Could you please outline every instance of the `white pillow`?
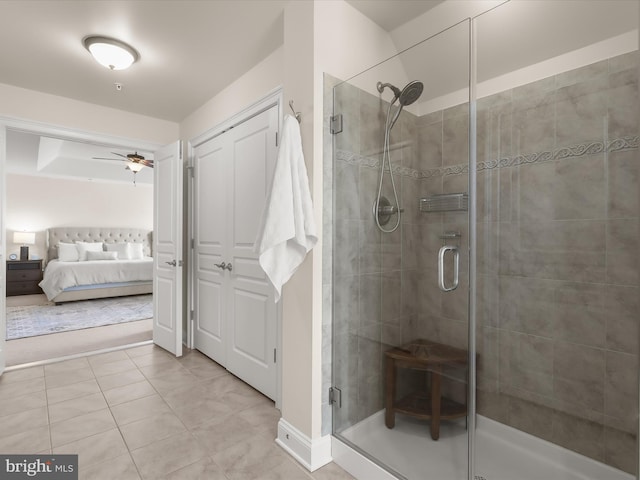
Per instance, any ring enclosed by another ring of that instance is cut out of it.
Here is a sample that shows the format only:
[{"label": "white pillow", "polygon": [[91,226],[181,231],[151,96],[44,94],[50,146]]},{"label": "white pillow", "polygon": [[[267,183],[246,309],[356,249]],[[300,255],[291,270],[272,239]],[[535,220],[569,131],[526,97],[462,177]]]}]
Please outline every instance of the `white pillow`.
[{"label": "white pillow", "polygon": [[144,257],[144,245],[141,243],[130,243],[129,246],[130,246],[129,253],[129,259],[132,260],[142,260]]},{"label": "white pillow", "polygon": [[79,261],[87,261],[87,252],[91,251],[96,252],[103,252],[103,242],[76,242],[77,250],[78,248]]},{"label": "white pillow", "polygon": [[107,252],[117,252],[117,258],[121,260],[128,260],[130,256],[130,244],[125,242],[121,242],[119,243],[106,243],[105,248]]},{"label": "white pillow", "polygon": [[77,262],[79,259],[79,255],[78,250],[76,244],[68,243],[64,243],[60,242],[57,247],[58,249],[58,260],[62,262]]},{"label": "white pillow", "polygon": [[87,251],[87,261],[98,260],[118,260],[118,252],[92,251]]}]

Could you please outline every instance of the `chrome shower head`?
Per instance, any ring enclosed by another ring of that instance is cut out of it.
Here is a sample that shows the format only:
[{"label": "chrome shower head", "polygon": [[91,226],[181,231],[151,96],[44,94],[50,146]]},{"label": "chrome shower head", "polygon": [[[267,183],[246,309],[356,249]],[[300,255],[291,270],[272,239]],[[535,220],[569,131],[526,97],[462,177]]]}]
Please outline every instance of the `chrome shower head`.
[{"label": "chrome shower head", "polygon": [[397,95],[400,103],[403,106],[409,105],[415,102],[421,95],[424,87],[422,82],[418,81],[412,81],[404,87],[404,89]]},{"label": "chrome shower head", "polygon": [[418,100],[422,93],[424,88],[424,86],[422,82],[416,80],[408,83],[401,91],[391,84],[378,82],[376,87],[381,94],[386,86],[392,89],[395,95],[389,106],[389,112],[392,105],[398,100],[400,105],[390,123],[387,118],[389,132],[393,126],[394,126],[402,111],[403,107],[411,104]]},{"label": "chrome shower head", "polygon": [[414,103],[421,95],[424,87],[422,82],[418,81],[412,81],[404,87],[402,91],[390,83],[377,82],[377,89],[379,93],[383,93],[384,89],[388,87],[394,92],[394,97],[391,103],[393,104],[397,99],[403,107],[404,106]]}]

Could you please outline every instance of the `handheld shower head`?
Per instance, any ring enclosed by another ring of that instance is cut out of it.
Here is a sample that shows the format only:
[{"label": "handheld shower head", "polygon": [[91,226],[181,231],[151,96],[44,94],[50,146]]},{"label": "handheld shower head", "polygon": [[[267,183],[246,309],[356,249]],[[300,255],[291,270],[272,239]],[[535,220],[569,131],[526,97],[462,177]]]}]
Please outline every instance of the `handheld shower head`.
[{"label": "handheld shower head", "polygon": [[[401,91],[396,87],[388,83],[377,82],[376,88],[381,95],[386,87],[390,88],[394,93],[394,98],[388,103],[385,125],[385,135],[377,198],[374,204],[374,216],[377,227],[384,233],[390,233],[395,231],[400,225],[400,215],[403,210],[399,205],[398,194],[395,185],[393,175],[393,171],[389,149],[390,139],[390,132],[404,107],[413,103],[419,98],[423,91],[424,86],[420,81],[411,81]],[[381,196],[386,160],[388,163],[388,172],[390,176],[396,206],[391,205],[387,199]],[[387,222],[390,215],[397,214],[396,222],[394,226],[389,229],[383,227]],[[397,101],[399,101],[399,106],[396,111],[392,120],[389,122],[392,106]],[[381,209],[385,211],[381,216]],[[385,218],[384,214],[386,211],[388,213]],[[387,207],[383,206],[386,201]]]},{"label": "handheld shower head", "polygon": [[423,83],[419,81],[412,81],[404,87],[402,91],[390,83],[377,82],[377,91],[382,94],[385,88],[390,88],[394,93],[394,99],[390,102],[393,104],[397,99],[403,107],[404,106],[409,105],[415,102],[422,94],[424,87]]},{"label": "handheld shower head", "polygon": [[400,106],[396,112],[392,120],[389,124],[389,130],[394,126],[399,117],[404,106],[414,103],[422,94],[424,87],[423,83],[419,81],[411,81],[401,91],[392,85],[388,84],[383,84],[379,81],[377,85],[378,91],[382,93],[386,85],[388,86],[394,91],[395,96],[389,107],[398,99]]},{"label": "handheld shower head", "polygon": [[415,102],[421,95],[424,87],[422,82],[418,81],[413,81],[408,84],[403,89],[398,96],[400,104],[403,106],[409,105]]}]

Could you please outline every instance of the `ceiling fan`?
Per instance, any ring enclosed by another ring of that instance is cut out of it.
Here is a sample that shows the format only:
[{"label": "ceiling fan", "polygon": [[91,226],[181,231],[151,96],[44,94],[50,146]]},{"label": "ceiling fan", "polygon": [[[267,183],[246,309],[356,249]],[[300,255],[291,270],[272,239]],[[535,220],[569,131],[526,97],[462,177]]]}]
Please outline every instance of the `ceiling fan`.
[{"label": "ceiling fan", "polygon": [[137,164],[148,167],[153,168],[153,160],[148,160],[143,156],[137,153],[137,152],[127,154],[123,154],[115,152],[110,152],[114,155],[121,157],[122,158],[91,157],[94,159],[122,161]]},{"label": "ceiling fan", "polygon": [[134,175],[134,185],[136,185],[136,179],[135,174],[141,170],[144,167],[154,168],[153,160],[144,159],[145,157],[137,153],[137,152],[127,154],[123,154],[115,152],[110,152],[114,155],[121,157],[122,158],[91,157],[94,159],[103,160],[107,160],[122,161],[126,163],[125,169],[132,171]]}]

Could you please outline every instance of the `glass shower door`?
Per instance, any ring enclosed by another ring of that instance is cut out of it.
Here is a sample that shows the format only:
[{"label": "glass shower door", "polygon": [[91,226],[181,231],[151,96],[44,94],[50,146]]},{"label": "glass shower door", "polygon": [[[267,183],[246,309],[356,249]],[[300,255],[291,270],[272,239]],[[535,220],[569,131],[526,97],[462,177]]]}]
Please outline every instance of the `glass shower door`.
[{"label": "glass shower door", "polygon": [[544,478],[629,480],[637,477],[639,276],[638,271],[639,166],[638,143],[638,2],[580,1],[508,2],[474,20],[477,45],[477,217],[478,243],[477,390],[476,473],[484,477],[529,480]]},{"label": "glass shower door", "polygon": [[462,480],[468,478],[468,416],[474,407],[468,403],[469,353],[469,186],[469,22],[465,21],[346,81],[340,82],[333,89],[333,115],[341,118],[341,126],[333,137],[332,282],[333,387],[336,394],[333,406],[333,435],[398,478]]}]

